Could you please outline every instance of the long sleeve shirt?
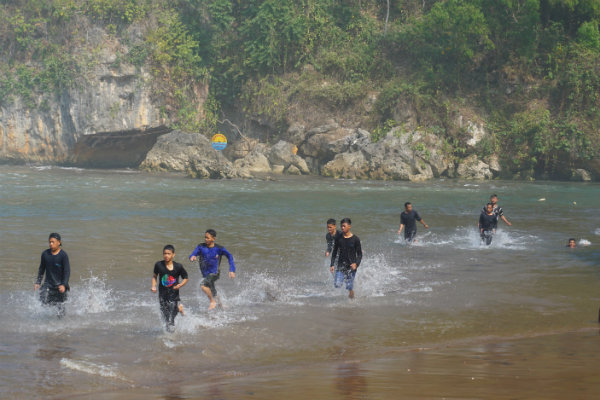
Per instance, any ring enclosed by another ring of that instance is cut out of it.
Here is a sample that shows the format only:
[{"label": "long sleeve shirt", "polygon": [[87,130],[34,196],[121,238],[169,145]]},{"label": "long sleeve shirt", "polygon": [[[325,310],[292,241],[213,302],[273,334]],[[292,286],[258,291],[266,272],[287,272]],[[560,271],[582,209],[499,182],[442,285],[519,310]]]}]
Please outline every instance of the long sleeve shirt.
[{"label": "long sleeve shirt", "polygon": [[229,267],[230,272],[235,272],[236,269],[233,257],[225,248],[216,244],[212,247],[208,247],[205,243],[198,245],[190,255],[189,258],[195,256],[198,258],[200,271],[204,277],[210,274],[218,274],[220,263],[223,256],[226,256],[228,260],[230,268]]}]

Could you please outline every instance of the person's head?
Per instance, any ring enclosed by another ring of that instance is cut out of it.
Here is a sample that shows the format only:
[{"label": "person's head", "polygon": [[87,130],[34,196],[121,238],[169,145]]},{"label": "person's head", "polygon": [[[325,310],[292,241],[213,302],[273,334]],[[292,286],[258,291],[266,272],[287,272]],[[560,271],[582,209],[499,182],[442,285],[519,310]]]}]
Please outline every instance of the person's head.
[{"label": "person's head", "polygon": [[169,245],[165,245],[163,249],[163,257],[164,261],[168,263],[172,261],[174,257],[175,253],[175,249],[173,245],[167,244]]},{"label": "person's head", "polygon": [[404,205],[405,209],[407,212],[411,212],[413,207],[412,208],[412,203],[410,202],[406,202]]},{"label": "person's head", "polygon": [[490,202],[491,203],[487,203],[486,208],[487,213],[490,214],[494,211],[493,210],[494,205]]},{"label": "person's head", "polygon": [[49,247],[51,251],[55,251],[59,249],[60,248],[62,244],[61,237],[59,233],[54,232],[50,234],[48,239],[49,243]]},{"label": "person's head", "polygon": [[490,197],[490,204],[491,202],[493,206],[494,205],[497,204],[498,200],[498,196],[496,194],[492,194]]},{"label": "person's head", "polygon": [[576,240],[574,238],[570,238],[568,241],[567,247],[572,248],[576,248]]},{"label": "person's head", "polygon": [[348,233],[350,231],[351,225],[351,220],[348,218],[343,218],[341,221],[341,229],[344,234]]},{"label": "person's head", "polygon": [[205,243],[209,245],[210,245],[214,243],[216,239],[217,233],[214,229],[208,229],[205,233]]},{"label": "person's head", "polygon": [[327,220],[327,229],[329,233],[333,235],[336,231],[336,220],[331,218]]}]

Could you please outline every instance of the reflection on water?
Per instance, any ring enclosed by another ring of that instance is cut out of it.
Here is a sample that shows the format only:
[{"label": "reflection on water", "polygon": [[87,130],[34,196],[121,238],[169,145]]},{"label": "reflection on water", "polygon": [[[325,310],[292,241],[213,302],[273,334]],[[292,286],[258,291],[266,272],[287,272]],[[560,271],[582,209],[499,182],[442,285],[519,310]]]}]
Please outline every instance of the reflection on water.
[{"label": "reflection on water", "polygon": [[[474,396],[487,397],[479,378],[495,376],[499,370],[523,377],[524,349],[496,338],[578,330],[594,322],[600,305],[597,226],[599,186],[550,183],[489,182],[473,184],[435,181],[422,184],[387,182],[358,182],[317,179],[287,179],[277,182],[245,181],[203,181],[127,172],[0,167],[0,222],[2,226],[0,309],[0,329],[0,395],[27,398],[68,393],[84,395],[100,389],[119,398],[187,398],[293,398],[295,390],[328,394],[325,398],[390,398],[402,382],[404,398],[435,397],[444,391],[423,392],[416,389],[432,378],[439,387],[450,385],[448,393],[469,398],[469,386],[479,387]],[[49,231],[60,231],[72,265],[72,278],[66,318],[58,321],[49,309],[41,307],[31,287]],[[324,254],[325,219],[350,216],[365,253],[356,281],[356,301],[349,301],[343,290],[335,290]],[[180,292],[187,314],[176,319],[176,332],[168,335],[161,326],[156,295],[149,292],[152,268],[166,242],[176,245],[176,258],[190,272],[190,283]],[[208,313],[206,297],[200,292],[198,267],[186,259],[207,228],[218,229],[218,242],[232,251],[239,269],[236,280],[222,279],[217,284],[226,309]],[[478,213],[491,192],[500,192],[502,206],[515,226],[501,226],[491,247],[481,246],[476,227]],[[410,199],[432,228],[420,229],[417,243],[408,247],[396,235],[400,205]],[[584,350],[570,349],[570,338],[539,347],[528,368],[545,367],[546,353],[557,354],[566,369]],[[465,348],[468,356],[424,348],[439,349],[456,342],[474,344]],[[583,238],[592,244],[569,252],[564,246],[567,237]],[[597,366],[590,360],[586,366],[597,372]],[[273,391],[266,397],[260,385]],[[595,349],[589,339],[585,351]],[[119,390],[133,390],[122,396]]]}]

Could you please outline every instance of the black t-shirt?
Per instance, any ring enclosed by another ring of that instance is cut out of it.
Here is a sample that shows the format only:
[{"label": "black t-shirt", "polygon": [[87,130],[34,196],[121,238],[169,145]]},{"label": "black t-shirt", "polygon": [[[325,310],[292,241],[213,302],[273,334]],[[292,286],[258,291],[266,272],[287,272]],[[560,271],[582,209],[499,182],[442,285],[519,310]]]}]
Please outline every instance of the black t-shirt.
[{"label": "black t-shirt", "polygon": [[157,281],[159,296],[162,298],[171,301],[179,301],[179,290],[175,290],[172,288],[180,282],[180,278],[184,279],[188,279],[188,274],[181,263],[173,262],[173,270],[168,270],[164,260],[156,262],[154,268],[154,272],[157,276],[158,283]]},{"label": "black t-shirt", "polygon": [[63,285],[68,289],[69,287],[70,268],[69,259],[67,253],[62,249],[54,256],[49,248],[42,253],[36,283],[40,285],[45,273],[45,280],[44,284],[52,288],[58,288],[58,286]]},{"label": "black t-shirt", "polygon": [[339,254],[338,267],[344,269],[348,269],[352,263],[357,263],[357,269],[360,265],[362,258],[362,252],[360,240],[356,235],[354,235],[346,239],[343,234],[339,234],[335,239],[333,251],[331,255],[331,265],[335,265],[336,256]]},{"label": "black t-shirt", "polygon": [[486,213],[481,213],[479,221],[479,227],[485,231],[489,231],[495,229],[497,226],[498,219],[498,215],[494,213],[493,212],[491,216]]},{"label": "black t-shirt", "polygon": [[342,233],[338,230],[337,229],[334,235],[331,235],[328,231],[326,235],[327,248],[327,252],[330,253],[332,252],[335,240],[335,238],[339,236]]},{"label": "black t-shirt", "polygon": [[[504,215],[503,209],[498,205],[496,204],[493,209],[493,212],[496,216],[501,217]],[[482,213],[487,213],[487,204],[483,206]]]},{"label": "black t-shirt", "polygon": [[416,221],[421,221],[422,218],[420,216],[417,211],[413,210],[411,212],[407,212],[405,211],[401,213],[401,224],[405,225],[405,230],[408,232],[416,231],[417,230]]}]

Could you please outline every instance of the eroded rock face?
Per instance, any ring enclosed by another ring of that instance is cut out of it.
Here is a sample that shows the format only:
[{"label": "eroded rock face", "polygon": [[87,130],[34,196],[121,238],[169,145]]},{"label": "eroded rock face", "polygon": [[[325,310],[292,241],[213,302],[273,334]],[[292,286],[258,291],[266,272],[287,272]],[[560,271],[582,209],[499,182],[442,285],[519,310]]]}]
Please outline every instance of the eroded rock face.
[{"label": "eroded rock face", "polygon": [[[74,86],[57,94],[51,93],[36,94],[34,105],[26,104],[18,97],[2,102],[0,109],[0,161],[11,161],[49,163],[62,163],[77,162],[77,157],[71,157],[75,145],[83,137],[100,133],[122,133],[142,131],[171,124],[160,110],[168,106],[164,97],[157,96],[152,85],[154,80],[146,66],[138,68],[122,60],[117,60],[118,55],[127,54],[129,44],[123,43],[88,21],[86,39],[88,47],[72,49],[74,57],[89,55],[89,47],[93,47],[97,57]],[[122,35],[132,43],[140,42],[143,28],[134,24]],[[199,111],[208,93],[208,87],[200,82],[194,84],[193,92],[197,94]]]},{"label": "eroded rock face", "polygon": [[192,177],[201,178],[236,178],[245,176],[235,169],[230,161],[225,158],[222,153],[212,148],[210,141],[207,137],[197,133],[189,133],[178,131],[173,131],[158,138],[156,143],[140,166],[143,170],[159,172],[183,172]]},{"label": "eroded rock face", "polygon": [[247,173],[251,175],[256,174],[261,174],[273,172],[268,159],[263,153],[260,148],[256,148],[251,152],[244,157],[245,158],[237,159],[234,163],[234,167],[239,171],[240,175],[244,175]]},{"label": "eroded rock face", "polygon": [[571,180],[575,181],[584,182],[588,182],[592,181],[592,178],[591,173],[584,169],[575,169],[574,171],[573,169]]},{"label": "eroded rock face", "polygon": [[489,165],[480,160],[476,155],[471,155],[458,164],[457,173],[458,178],[480,180],[489,179],[493,178],[493,174],[489,167]]},{"label": "eroded rock face", "polygon": [[[276,165],[283,165],[285,170],[289,170],[290,166],[294,166],[302,174],[309,174],[310,172],[305,160],[296,154],[297,147],[291,143],[284,141],[280,141],[270,148],[268,155],[268,159],[271,164]],[[293,168],[293,174],[296,174]]]}]

